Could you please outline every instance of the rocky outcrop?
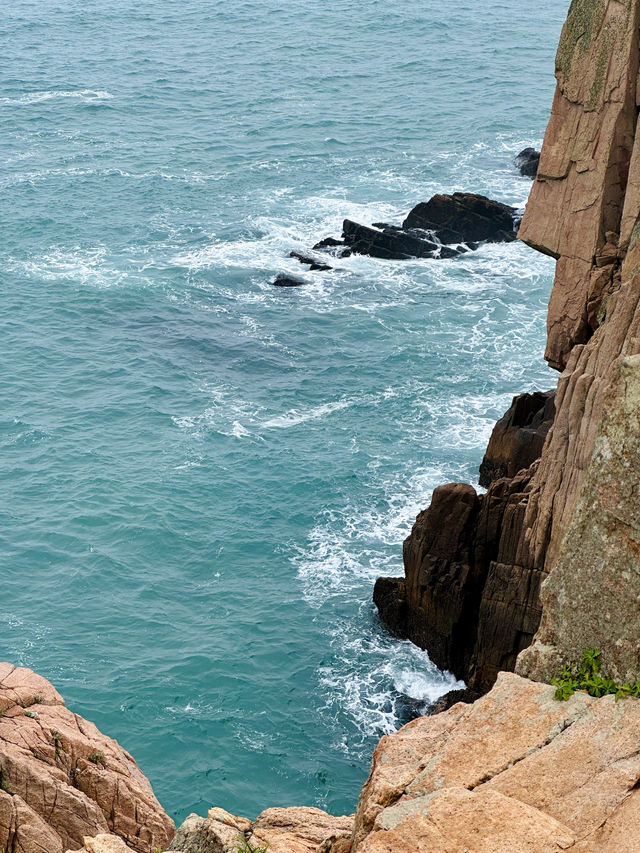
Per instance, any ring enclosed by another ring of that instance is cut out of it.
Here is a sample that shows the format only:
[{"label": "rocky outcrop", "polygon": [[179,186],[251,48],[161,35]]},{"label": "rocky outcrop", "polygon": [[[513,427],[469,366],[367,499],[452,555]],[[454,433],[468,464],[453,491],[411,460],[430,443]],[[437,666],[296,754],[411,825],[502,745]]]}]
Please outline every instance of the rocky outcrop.
[{"label": "rocky outcrop", "polygon": [[[633,638],[640,583],[632,568],[637,540],[633,510],[638,485],[630,458],[606,461],[615,467],[619,490],[603,490],[597,480],[609,476],[595,441],[605,412],[616,422],[616,441],[620,447],[634,448],[634,419],[621,413],[627,410],[616,374],[618,361],[640,353],[640,245],[640,140],[636,134],[640,3],[573,1],[562,36],[557,59],[557,89],[537,175],[518,236],[558,260],[548,316],[547,361],[562,372],[555,398],[555,416],[525,396],[497,424],[482,467],[481,482],[489,487],[487,495],[475,498],[467,486],[447,486],[447,503],[436,489],[433,508],[419,516],[405,547],[405,581],[383,581],[377,591],[382,615],[393,629],[425,646],[440,665],[449,666],[475,690],[486,690],[499,669],[512,669],[518,650],[523,651],[518,671],[547,679],[559,664],[579,659],[584,647],[602,646],[612,674],[639,677],[638,646]],[[524,653],[542,618],[534,649]],[[486,526],[482,515],[492,506],[493,521]],[[435,528],[450,525],[448,538]],[[454,651],[454,641],[468,644]],[[606,579],[608,592],[598,593]]]},{"label": "rocky outcrop", "polygon": [[110,834],[101,834],[92,838],[86,836],[84,840],[84,845],[80,850],[74,851],[67,851],[67,853],[128,853],[133,849],[128,846],[117,836]]},{"label": "rocky outcrop", "polygon": [[308,807],[291,807],[286,808],[270,808],[261,813],[253,823],[246,818],[235,816],[219,808],[211,808],[206,819],[194,814],[190,815],[179,829],[168,850],[184,853],[236,853],[246,840],[250,848],[267,849],[273,853],[349,853],[353,828],[353,816],[334,817],[316,808]]},{"label": "rocky outcrop", "polygon": [[566,703],[554,700],[554,688],[503,672],[491,692],[473,705],[458,705],[435,717],[417,718],[395,734],[383,737],[374,754],[371,772],[360,796],[355,822],[352,853],[459,853],[557,853],[561,850],[576,853],[635,853],[640,819],[640,700],[629,699],[616,702],[612,695],[597,700],[579,692]]},{"label": "rocky outcrop", "polygon": [[[329,237],[315,244],[312,251],[324,253],[338,258],[359,254],[387,260],[404,260],[415,258],[449,259],[477,248],[480,242],[507,242],[515,240],[519,218],[517,209],[479,195],[468,193],[454,193],[453,195],[439,194],[413,208],[400,226],[381,222],[363,225],[348,219],[343,220],[342,240]],[[331,268],[309,254],[291,252],[291,256],[311,265],[311,269]]]},{"label": "rocky outcrop", "polygon": [[427,203],[420,203],[412,209],[401,226],[405,229],[420,229],[433,232],[440,243],[449,244],[475,242],[510,242],[516,238],[517,209],[476,194],[456,192],[452,195],[440,194],[433,196]]},{"label": "rocky outcrop", "polygon": [[514,159],[514,164],[522,176],[535,178],[537,174],[540,157],[540,152],[531,147],[527,147],[520,152]]},{"label": "rocky outcrop", "polygon": [[148,853],[166,845],[173,835],[173,823],[156,800],[149,783],[132,758],[117,742],[105,736],[92,724],[67,709],[61,696],[48,681],[30,670],[0,662],[0,850],[28,853],[61,853],[82,847],[85,838],[107,833],[117,836],[133,850]]},{"label": "rocky outcrop", "polygon": [[544,444],[555,415],[555,391],[520,394],[513,398],[512,405],[494,427],[488,447],[480,467],[479,484],[484,487],[490,486],[492,482],[503,477],[513,477],[521,470],[527,468],[541,456]]},{"label": "rocky outcrop", "polygon": [[573,345],[586,343],[599,324],[599,311],[603,298],[617,286],[618,255],[629,248],[640,209],[640,186],[637,160],[640,142],[634,142],[637,121],[638,33],[640,6],[635,2],[573,0],[562,34],[556,60],[557,87],[542,150],[538,171],[519,233],[520,239],[558,259],[555,280],[549,306],[546,358],[553,367],[564,369]]},{"label": "rocky outcrop", "polygon": [[385,623],[400,636],[408,638],[427,650],[436,666],[451,671],[474,691],[483,692],[490,688],[500,670],[513,670],[518,655],[532,640],[539,623],[538,585],[541,579],[540,573],[527,571],[516,563],[516,553],[535,469],[535,465],[513,478],[494,481],[485,495],[478,495],[472,485],[448,484],[435,489],[430,507],[419,515],[403,548],[405,579],[378,579],[374,588],[374,600]]}]

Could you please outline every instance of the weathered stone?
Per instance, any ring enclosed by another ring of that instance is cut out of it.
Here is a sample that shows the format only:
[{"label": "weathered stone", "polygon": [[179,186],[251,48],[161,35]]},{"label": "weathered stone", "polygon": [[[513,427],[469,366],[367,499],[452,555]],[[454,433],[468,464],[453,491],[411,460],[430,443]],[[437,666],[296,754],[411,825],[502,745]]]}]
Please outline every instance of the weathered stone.
[{"label": "weathered stone", "polygon": [[311,271],[328,271],[332,269],[331,266],[321,262],[316,259],[313,256],[296,251],[291,251],[289,256],[298,260],[302,263],[309,265]]},{"label": "weathered stone", "polygon": [[516,236],[516,223],[517,210],[507,205],[493,201],[481,195],[457,192],[452,195],[437,194],[427,202],[422,202],[412,209],[403,223],[403,229],[412,229],[416,228],[434,232],[440,242],[447,244],[475,241],[502,242],[514,240]]},{"label": "weathered stone", "polygon": [[528,468],[534,461],[540,458],[546,437],[554,418],[555,412],[554,401],[555,391],[516,395],[507,413],[496,423],[480,468],[479,482],[481,486],[487,487],[494,481],[503,477],[514,477],[520,470]]},{"label": "weathered stone", "polygon": [[540,152],[531,147],[527,147],[520,152],[514,159],[514,164],[522,176],[534,178],[536,176],[539,164],[540,156]]},{"label": "weathered stone", "polygon": [[405,260],[413,258],[434,257],[438,250],[438,244],[431,239],[423,238],[399,229],[388,228],[383,231],[356,223],[346,219],[343,224],[343,237],[345,242],[354,253],[367,255],[381,259],[394,260]]},{"label": "weathered stone", "polygon": [[502,672],[491,692],[472,705],[456,705],[441,715],[417,719],[393,735],[383,738],[375,752],[371,772],[361,794],[356,814],[353,853],[550,853],[569,850],[575,853],[612,853],[616,850],[635,853],[640,815],[640,799],[636,787],[640,778],[640,701],[631,698],[617,702],[611,695],[598,700],[578,692],[567,703],[554,700],[554,688]]},{"label": "weathered stone", "polygon": [[530,245],[559,259],[549,310],[546,358],[553,367],[563,370],[573,345],[587,342],[597,325],[598,307],[607,290],[593,294],[591,284],[595,258],[612,255],[611,250],[604,251],[608,232],[620,235],[620,247],[627,249],[640,207],[638,170],[629,178],[636,127],[636,85],[638,73],[638,25],[640,6],[636,2],[620,3],[615,0],[600,0],[596,3],[576,0],[571,5],[558,50],[556,62],[557,89],[541,153],[539,168],[518,236]]},{"label": "weathered stone", "polygon": [[87,836],[84,840],[84,845],[79,851],[67,851],[67,853],[129,853],[132,849],[123,842],[121,838],[112,834],[102,834],[91,838]]},{"label": "weathered stone", "polygon": [[84,838],[112,832],[140,853],[148,853],[166,844],[173,834],[173,823],[155,799],[150,785],[131,757],[113,740],[101,734],[95,726],[67,709],[61,696],[46,680],[27,669],[0,664],[0,791],[0,849],[19,850],[23,853],[40,853],[44,849],[54,852],[81,847]]},{"label": "weathered stone", "polygon": [[179,829],[168,850],[184,853],[237,853],[239,844],[245,839],[255,848],[268,848],[271,853],[349,853],[354,816],[334,817],[314,807],[291,807],[287,808],[270,808],[261,813],[253,824],[245,818],[239,818],[219,808],[210,809],[206,818],[191,814]]}]

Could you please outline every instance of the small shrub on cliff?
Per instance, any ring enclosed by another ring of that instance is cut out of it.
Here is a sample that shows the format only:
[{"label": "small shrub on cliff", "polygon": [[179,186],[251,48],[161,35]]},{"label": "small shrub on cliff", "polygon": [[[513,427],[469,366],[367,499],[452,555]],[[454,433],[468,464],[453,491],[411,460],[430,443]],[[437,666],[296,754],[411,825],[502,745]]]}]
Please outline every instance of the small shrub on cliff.
[{"label": "small shrub on cliff", "polygon": [[97,765],[106,766],[106,762],[105,758],[104,753],[100,752],[95,752],[88,756],[89,761]]},{"label": "small shrub on cliff", "polygon": [[269,846],[268,842],[264,847],[254,846],[244,837],[240,835],[238,843],[236,847],[237,853],[267,853]]},{"label": "small shrub on cliff", "polygon": [[591,696],[598,698],[609,694],[615,695],[616,700],[630,696],[640,697],[640,681],[625,685],[618,685],[613,679],[602,677],[599,673],[601,666],[601,651],[593,649],[584,649],[582,663],[575,667],[564,666],[560,675],[552,679],[552,684],[556,687],[555,698],[560,701],[567,701],[576,690],[584,690]]}]

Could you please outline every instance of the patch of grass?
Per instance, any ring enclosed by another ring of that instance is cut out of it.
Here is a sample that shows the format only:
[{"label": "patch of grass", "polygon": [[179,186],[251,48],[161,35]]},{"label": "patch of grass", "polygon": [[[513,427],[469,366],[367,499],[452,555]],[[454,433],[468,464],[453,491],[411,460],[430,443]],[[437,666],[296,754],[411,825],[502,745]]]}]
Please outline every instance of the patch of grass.
[{"label": "patch of grass", "polygon": [[240,836],[236,848],[237,853],[267,853],[269,846],[268,842],[265,846],[253,846],[244,836]]},{"label": "patch of grass", "polygon": [[32,712],[28,710],[25,710],[25,716],[29,717],[30,718],[34,718],[38,715],[34,712]]},{"label": "patch of grass", "polygon": [[45,701],[45,697],[41,695],[37,694],[39,695],[34,696],[33,703],[34,704],[43,704]]},{"label": "patch of grass", "polygon": [[582,690],[596,698],[600,698],[606,695],[615,695],[616,700],[630,696],[640,697],[640,681],[636,681],[630,684],[619,685],[611,678],[606,678],[600,675],[601,661],[601,651],[593,649],[583,649],[582,664],[574,667],[564,666],[559,676],[552,679],[552,684],[556,687],[555,698],[560,701],[566,701],[578,690]]},{"label": "patch of grass", "polygon": [[13,792],[10,786],[6,777],[6,774],[0,766],[0,789],[11,795]]},{"label": "patch of grass", "polygon": [[98,751],[89,755],[88,760],[94,764],[99,765],[106,766],[106,760],[103,752]]},{"label": "patch of grass", "polygon": [[60,750],[62,743],[62,737],[59,731],[53,731],[52,734],[52,738],[54,742],[55,752],[55,756],[57,759],[60,755]]}]

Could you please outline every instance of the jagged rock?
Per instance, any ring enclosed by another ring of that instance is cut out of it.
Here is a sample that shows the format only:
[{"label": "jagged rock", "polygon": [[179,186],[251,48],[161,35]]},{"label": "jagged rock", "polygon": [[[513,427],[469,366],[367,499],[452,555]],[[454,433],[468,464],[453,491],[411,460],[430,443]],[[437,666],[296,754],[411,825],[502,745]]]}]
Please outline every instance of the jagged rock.
[{"label": "jagged rock", "polygon": [[562,33],[556,59],[557,88],[541,154],[539,167],[518,237],[534,247],[559,259],[548,314],[548,339],[545,357],[552,366],[563,370],[573,345],[586,343],[598,324],[599,307],[603,299],[615,286],[615,277],[602,275],[593,259],[602,254],[608,231],[620,235],[619,248],[624,252],[630,245],[640,206],[640,141],[636,138],[638,57],[637,37],[640,9],[638,2],[622,4],[612,0],[597,3],[573,2]]},{"label": "jagged rock", "polygon": [[511,406],[495,426],[480,468],[479,484],[486,488],[494,481],[502,477],[513,477],[519,471],[528,467],[541,456],[542,451],[547,434],[552,424],[555,413],[554,399],[555,391],[520,394],[514,397]]},{"label": "jagged rock", "polygon": [[310,265],[310,271],[328,271],[332,269],[331,266],[320,262],[312,256],[295,251],[291,251],[289,256],[298,260],[302,263]]},{"label": "jagged rock", "polygon": [[439,194],[413,208],[403,223],[403,229],[417,228],[434,232],[439,241],[446,244],[476,242],[507,242],[516,239],[516,224],[517,210],[507,205],[493,201],[483,196],[469,193],[455,193],[451,195]]},{"label": "jagged rock", "polygon": [[270,853],[349,853],[354,816],[334,817],[316,808],[308,807],[291,807],[287,808],[270,808],[261,813],[253,824],[248,819],[234,816],[220,808],[210,809],[206,819],[191,814],[179,829],[168,850],[184,853],[237,853],[239,843],[246,838],[251,846],[258,848],[268,847]]},{"label": "jagged rock", "polygon": [[[624,837],[621,827],[622,813],[632,829],[640,822],[640,799],[634,785],[640,776],[640,700],[629,699],[616,703],[612,695],[598,700],[578,692],[567,702],[554,701],[554,688],[502,672],[491,692],[472,705],[459,704],[436,716],[416,719],[397,733],[383,738],[375,751],[371,771],[359,798],[354,831],[354,853],[411,853],[465,851],[469,853],[558,853],[561,849],[581,853],[633,853],[637,836]],[[609,842],[622,843],[618,849]]]},{"label": "jagged rock", "polygon": [[640,679],[640,560],[640,354],[616,360],[607,374],[602,404],[602,419],[581,494],[564,539],[557,563],[542,586],[543,617],[533,645],[522,653],[518,661],[518,671],[540,680],[550,680],[566,662],[577,664],[584,648],[590,647],[602,650],[606,674],[625,684]]},{"label": "jagged rock", "polygon": [[0,663],[0,827],[0,849],[18,850],[22,853],[56,853],[81,847],[84,838],[112,832],[137,851],[148,853],[166,845],[174,831],[173,823],[156,800],[149,783],[132,758],[117,742],[105,736],[92,724],[67,709],[61,696],[48,681],[30,670]]},{"label": "jagged rock", "polygon": [[484,692],[490,688],[500,670],[513,669],[518,654],[532,639],[539,624],[540,612],[537,589],[542,576],[516,563],[516,554],[531,482],[535,469],[535,464],[512,479],[503,478],[492,483],[486,495],[478,495],[469,484],[447,484],[434,490],[431,505],[419,515],[403,547],[405,579],[378,579],[373,594],[381,617],[398,634],[425,648],[436,665],[452,672],[475,692]]},{"label": "jagged rock", "polygon": [[250,835],[252,824],[247,818],[235,816],[220,808],[211,808],[206,818],[191,813],[180,827],[168,848],[168,851],[182,851],[182,853],[237,853],[239,844]]},{"label": "jagged rock", "polygon": [[440,248],[436,242],[399,229],[387,228],[383,231],[356,223],[346,219],[343,224],[343,239],[353,252],[387,260],[403,260],[414,258],[435,257],[438,253]]},{"label": "jagged rock", "polygon": [[272,283],[274,286],[281,287],[297,287],[305,285],[307,282],[303,279],[283,273],[279,273]]},{"label": "jagged rock", "polygon": [[526,147],[514,158],[514,164],[522,176],[535,178],[538,170],[540,156],[540,152],[531,147]]}]

